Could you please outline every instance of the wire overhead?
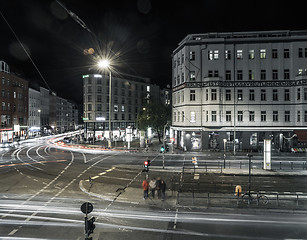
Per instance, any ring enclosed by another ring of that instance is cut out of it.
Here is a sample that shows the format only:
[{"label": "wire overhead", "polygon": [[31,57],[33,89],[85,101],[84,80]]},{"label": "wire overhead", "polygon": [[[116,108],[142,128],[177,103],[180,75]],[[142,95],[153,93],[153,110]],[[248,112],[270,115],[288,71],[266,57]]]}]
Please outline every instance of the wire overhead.
[{"label": "wire overhead", "polygon": [[24,46],[15,32],[1,11],[0,9],[0,13],[5,22],[8,26],[9,28],[12,32],[15,37],[28,57],[33,65],[44,82],[49,90],[49,91],[53,92],[52,91],[47,82],[39,70],[37,66],[34,62],[30,55]]}]

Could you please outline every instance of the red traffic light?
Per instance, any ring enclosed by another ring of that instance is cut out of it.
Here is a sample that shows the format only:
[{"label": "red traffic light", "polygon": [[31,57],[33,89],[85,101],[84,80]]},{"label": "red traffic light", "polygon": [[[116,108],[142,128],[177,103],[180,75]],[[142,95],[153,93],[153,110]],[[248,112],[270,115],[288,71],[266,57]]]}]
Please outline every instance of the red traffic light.
[{"label": "red traffic light", "polygon": [[147,166],[148,165],[148,161],[145,161],[144,164],[145,165]]}]

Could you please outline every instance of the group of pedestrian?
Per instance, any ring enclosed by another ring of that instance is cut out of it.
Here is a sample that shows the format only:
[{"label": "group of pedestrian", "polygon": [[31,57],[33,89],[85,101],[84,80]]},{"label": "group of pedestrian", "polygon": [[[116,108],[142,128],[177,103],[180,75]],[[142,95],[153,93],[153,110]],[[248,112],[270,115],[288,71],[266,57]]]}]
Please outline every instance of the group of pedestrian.
[{"label": "group of pedestrian", "polygon": [[158,199],[160,199],[163,201],[165,200],[166,182],[159,177],[158,177],[158,179],[152,178],[149,182],[145,179],[142,184],[144,192],[144,201],[147,197],[148,199],[148,192],[150,191],[152,198],[155,198],[155,193],[157,190]]}]

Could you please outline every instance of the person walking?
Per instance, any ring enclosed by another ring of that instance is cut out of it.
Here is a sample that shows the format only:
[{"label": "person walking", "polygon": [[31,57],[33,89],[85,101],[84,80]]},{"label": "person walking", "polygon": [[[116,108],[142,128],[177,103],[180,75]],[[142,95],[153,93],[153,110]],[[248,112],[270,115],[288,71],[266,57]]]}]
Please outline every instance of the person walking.
[{"label": "person walking", "polygon": [[161,200],[164,201],[165,199],[166,184],[164,180],[162,180],[161,183]]},{"label": "person walking", "polygon": [[153,199],[155,197],[156,183],[156,179],[154,178],[150,180],[149,184],[149,188],[152,194]]},{"label": "person walking", "polygon": [[161,197],[161,179],[159,176],[156,182],[156,188],[158,196],[158,199],[162,198]]},{"label": "person walking", "polygon": [[145,178],[142,184],[143,190],[144,190],[144,194],[143,199],[145,200],[148,196],[149,183],[148,182]]}]

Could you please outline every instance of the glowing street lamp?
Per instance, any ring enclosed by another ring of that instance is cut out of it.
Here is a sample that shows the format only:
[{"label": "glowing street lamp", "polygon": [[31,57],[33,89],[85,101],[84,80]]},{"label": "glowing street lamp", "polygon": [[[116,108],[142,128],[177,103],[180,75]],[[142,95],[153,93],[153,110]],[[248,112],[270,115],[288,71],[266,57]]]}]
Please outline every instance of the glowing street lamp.
[{"label": "glowing street lamp", "polygon": [[110,68],[110,61],[107,60],[107,59],[103,59],[99,61],[98,62],[97,64],[99,68],[104,69],[108,69],[109,71],[109,136],[108,147],[111,148],[111,139],[112,135],[111,122],[111,114],[112,92],[112,82],[111,80],[112,76]]}]

